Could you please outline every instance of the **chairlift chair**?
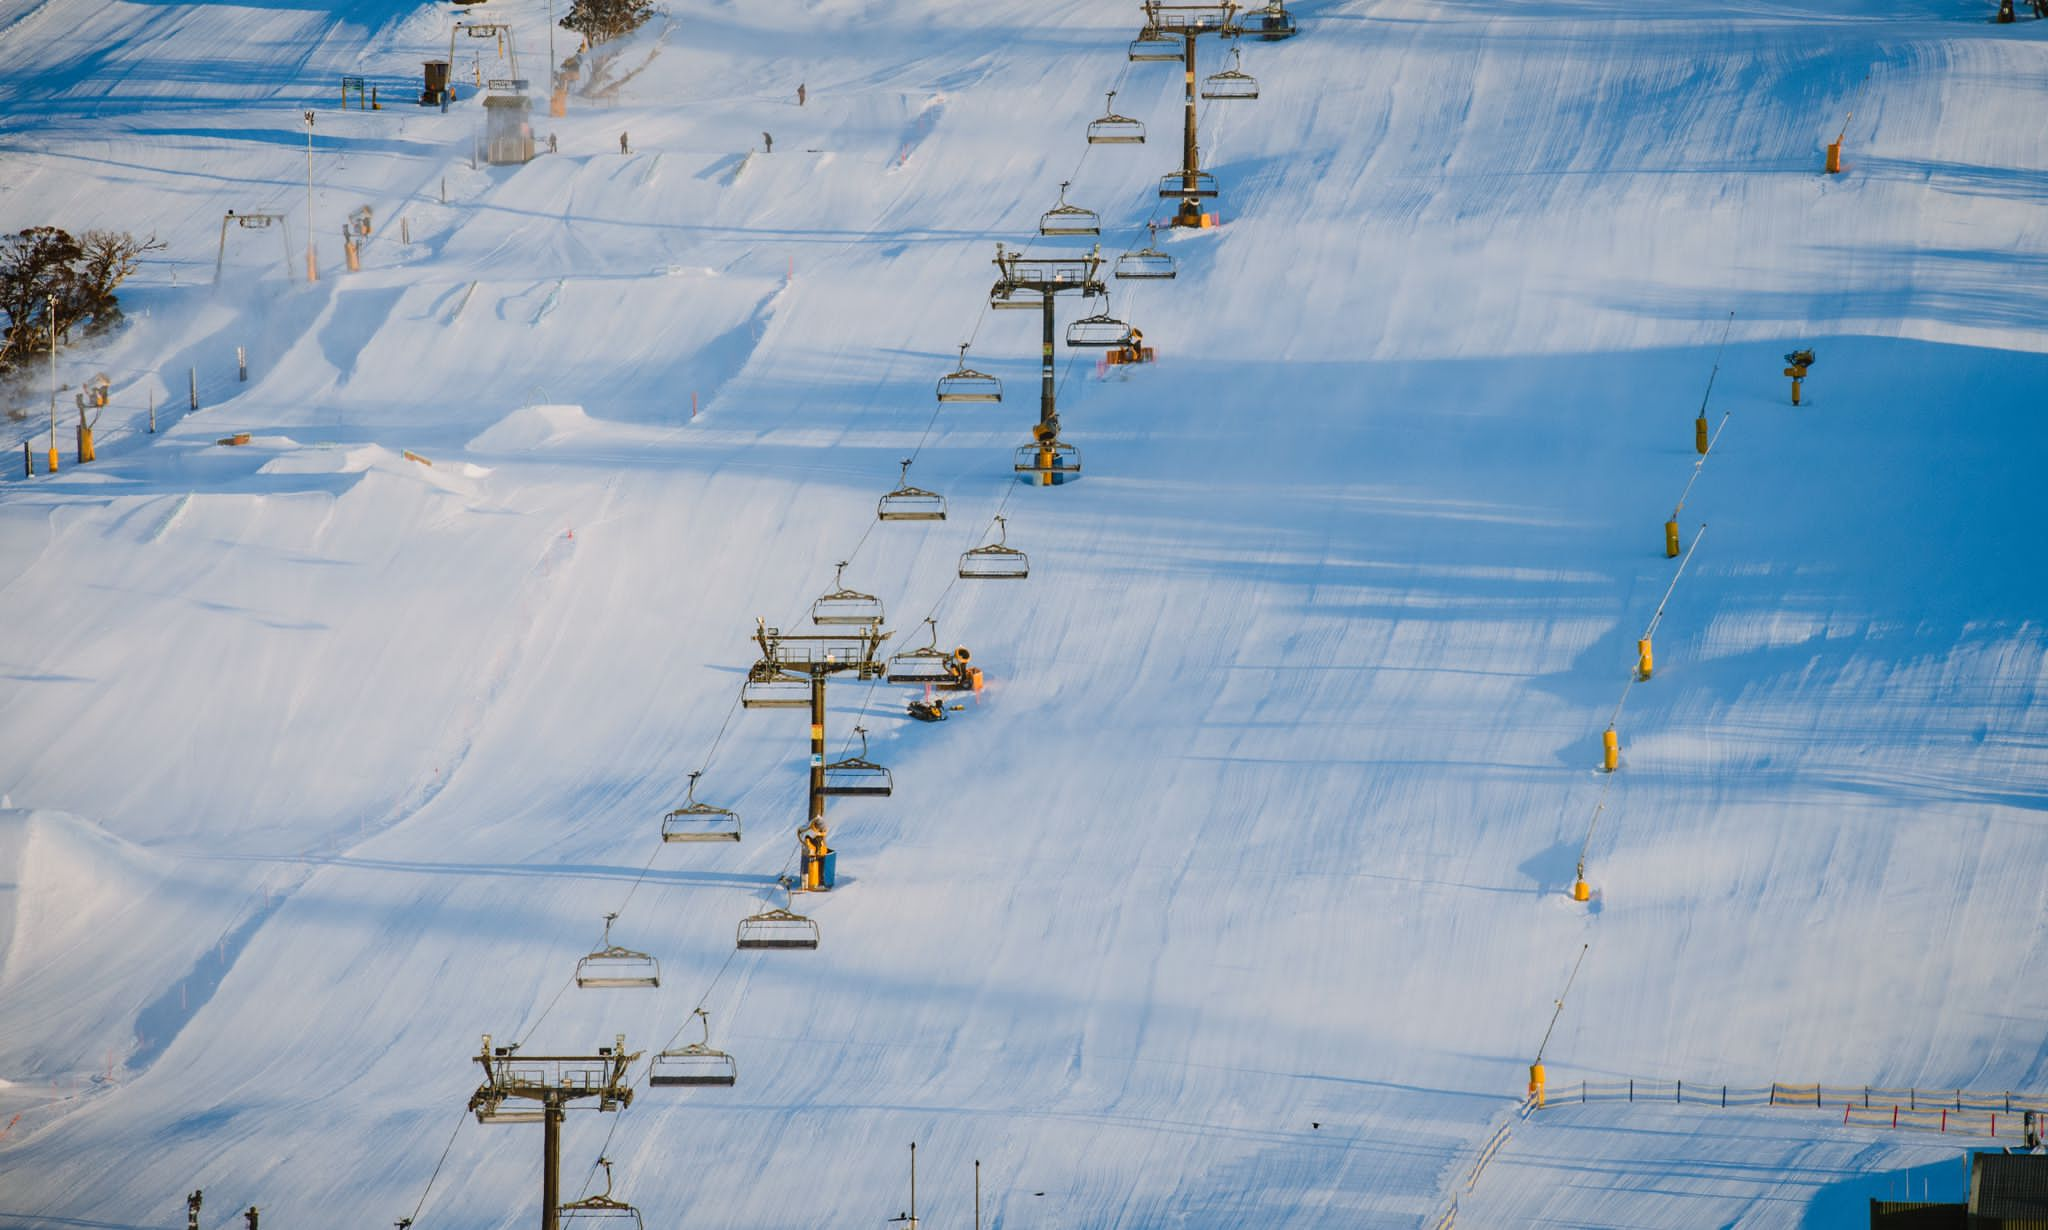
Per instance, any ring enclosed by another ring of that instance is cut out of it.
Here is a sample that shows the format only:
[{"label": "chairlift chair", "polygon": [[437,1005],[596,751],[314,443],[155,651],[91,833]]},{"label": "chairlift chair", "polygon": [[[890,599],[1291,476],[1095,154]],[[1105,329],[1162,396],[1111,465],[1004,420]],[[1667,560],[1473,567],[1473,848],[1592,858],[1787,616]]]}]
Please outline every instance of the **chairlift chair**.
[{"label": "chairlift chair", "polygon": [[1092,236],[1100,234],[1100,217],[1095,211],[1065,202],[1065,192],[1072,181],[1062,181],[1059,200],[1055,208],[1042,215],[1039,222],[1039,234],[1049,237],[1072,236]]},{"label": "chairlift chair", "polygon": [[1272,2],[1248,15],[1239,23],[1243,31],[1266,41],[1280,41],[1298,34],[1299,29],[1292,16],[1279,0]]},{"label": "chairlift chair", "polygon": [[730,1054],[714,1048],[709,1043],[708,1013],[699,1007],[694,1013],[703,1025],[704,1035],[701,1041],[661,1052],[652,1059],[648,1080],[652,1087],[678,1087],[731,1086],[736,1084],[736,1062]]},{"label": "chairlift chair", "polygon": [[942,403],[999,403],[1002,399],[1001,381],[994,376],[969,368],[965,363],[964,357],[970,343],[963,342],[960,346],[960,360],[957,369],[940,378],[936,387],[937,400]]},{"label": "chairlift chair", "polygon": [[1258,98],[1258,86],[1254,77],[1241,71],[1241,56],[1238,48],[1232,48],[1233,64],[1231,68],[1205,77],[1199,94],[1205,100],[1254,100]]},{"label": "chairlift chair", "polygon": [[[994,518],[998,536],[996,541],[964,552],[959,560],[958,575],[961,579],[1026,579],[1029,574],[1029,561],[1026,553],[1006,546],[1006,519],[999,515]],[[934,627],[934,649],[936,646],[936,633]]]},{"label": "chairlift chair", "polygon": [[606,1173],[606,1188],[602,1194],[559,1205],[557,1209],[557,1224],[565,1230],[645,1230],[641,1215],[635,1207],[612,1197],[611,1162],[602,1156],[598,1161]]},{"label": "chairlift chair", "polygon": [[1014,453],[1013,471],[1019,475],[1030,476],[1053,475],[1055,483],[1081,473],[1081,462],[1078,448],[1053,438],[1045,442],[1036,442],[1018,447]]},{"label": "chairlift chair", "polygon": [[823,766],[824,781],[818,793],[830,797],[888,797],[893,791],[893,776],[890,770],[867,759],[867,733],[863,727],[855,726],[855,732],[861,741],[861,754],[828,763]]},{"label": "chairlift chair", "polygon": [[880,598],[845,587],[843,583],[843,572],[847,561],[841,561],[836,565],[834,588],[812,603],[812,623],[819,625],[880,625],[884,619],[884,609]]},{"label": "chairlift chair", "polygon": [[952,679],[952,656],[938,648],[935,619],[927,618],[925,622],[931,629],[931,643],[927,646],[894,655],[889,659],[886,676],[887,682],[902,684],[942,684]]},{"label": "chairlift chair", "polygon": [[1192,186],[1189,186],[1189,177],[1185,171],[1176,171],[1161,177],[1158,194],[1161,199],[1212,198],[1218,196],[1218,185],[1215,177],[1211,172],[1197,170],[1193,175]]},{"label": "chairlift chair", "polygon": [[1127,46],[1127,59],[1132,62],[1177,62],[1183,59],[1183,45],[1152,26],[1148,26]]},{"label": "chairlift chair", "polygon": [[741,950],[814,950],[819,947],[820,931],[814,920],[782,907],[778,907],[741,919],[736,932],[736,947]]},{"label": "chairlift chair", "polygon": [[764,660],[752,666],[742,688],[741,703],[743,708],[808,708],[811,701],[811,685],[808,677],[779,670],[774,664]]},{"label": "chairlift chair", "polygon": [[999,283],[991,289],[989,307],[993,310],[1019,310],[1040,311],[1044,304],[1044,293],[1036,288],[1011,286]]},{"label": "chairlift chair", "polygon": [[696,801],[694,797],[694,788],[702,770],[690,773],[685,805],[669,812],[662,819],[663,842],[741,841],[740,816],[732,810]]},{"label": "chairlift chair", "polygon": [[604,936],[599,949],[580,959],[576,965],[575,980],[580,988],[654,988],[659,986],[659,963],[647,954],[612,944],[609,937],[610,927],[619,915],[611,912],[605,916]]},{"label": "chairlift chair", "polygon": [[947,504],[944,496],[909,484],[907,474],[912,459],[904,459],[901,464],[902,470],[899,485],[878,500],[877,515],[880,521],[943,521],[946,517]]},{"label": "chairlift chair", "polygon": [[1166,280],[1175,278],[1177,274],[1176,262],[1172,256],[1157,248],[1157,224],[1148,223],[1149,240],[1144,247],[1127,251],[1119,256],[1113,268],[1113,274],[1117,279],[1140,280]]},{"label": "chairlift chair", "polygon": [[1106,349],[1128,345],[1133,339],[1133,332],[1129,323],[1109,314],[1106,294],[1100,312],[1071,321],[1066,332],[1066,344],[1071,348],[1091,348]]},{"label": "chairlift chair", "polygon": [[1091,122],[1087,128],[1087,142],[1091,144],[1142,144],[1145,140],[1145,126],[1138,120],[1114,112],[1113,103],[1116,91],[1107,91],[1106,115]]}]

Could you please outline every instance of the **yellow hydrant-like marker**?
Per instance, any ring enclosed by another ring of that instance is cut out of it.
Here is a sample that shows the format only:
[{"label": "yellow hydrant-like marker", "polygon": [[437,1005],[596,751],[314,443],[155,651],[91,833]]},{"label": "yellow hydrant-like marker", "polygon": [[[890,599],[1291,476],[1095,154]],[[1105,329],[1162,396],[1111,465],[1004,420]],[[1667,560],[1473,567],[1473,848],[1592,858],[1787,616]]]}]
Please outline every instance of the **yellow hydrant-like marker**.
[{"label": "yellow hydrant-like marker", "polygon": [[1802,382],[1815,360],[1815,353],[1811,348],[1790,353],[1785,356],[1788,365],[1782,373],[1791,379],[1791,404],[1797,406],[1801,404],[1801,392]]},{"label": "yellow hydrant-like marker", "polygon": [[1614,727],[1610,726],[1603,733],[1603,762],[1604,770],[1611,773],[1618,770],[1619,758],[1619,750],[1618,733]]},{"label": "yellow hydrant-like marker", "polygon": [[1654,664],[1652,644],[1652,639],[1646,636],[1637,642],[1638,653],[1637,676],[1639,680],[1648,680],[1652,677]]},{"label": "yellow hydrant-like marker", "polygon": [[1697,417],[1695,427],[1695,441],[1696,451],[1703,456],[1709,451],[1709,425],[1706,417],[1703,413]]},{"label": "yellow hydrant-like marker", "polygon": [[1529,1070],[1528,1096],[1538,1109],[1545,1105],[1546,1073],[1544,1065],[1539,1061],[1532,1064]]},{"label": "yellow hydrant-like marker", "polygon": [[1678,521],[1675,516],[1664,524],[1665,552],[1667,558],[1675,558],[1679,556],[1681,549]]}]

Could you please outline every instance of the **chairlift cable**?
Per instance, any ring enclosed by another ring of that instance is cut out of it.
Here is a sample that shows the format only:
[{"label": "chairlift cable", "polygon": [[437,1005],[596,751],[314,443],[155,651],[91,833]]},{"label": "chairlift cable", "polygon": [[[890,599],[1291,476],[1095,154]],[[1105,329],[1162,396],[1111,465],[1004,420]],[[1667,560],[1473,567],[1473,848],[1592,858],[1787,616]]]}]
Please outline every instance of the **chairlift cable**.
[{"label": "chairlift cable", "polygon": [[1736,314],[1732,309],[1728,315],[1717,349],[1714,361],[1703,397],[1699,414],[1704,417],[1729,333]]},{"label": "chairlift cable", "polygon": [[427,1181],[411,1217],[407,1221],[413,1224],[417,1224],[419,1216],[434,1186],[465,1120],[471,1116],[465,1108],[458,1117],[455,1129],[451,1133],[446,1145]]}]

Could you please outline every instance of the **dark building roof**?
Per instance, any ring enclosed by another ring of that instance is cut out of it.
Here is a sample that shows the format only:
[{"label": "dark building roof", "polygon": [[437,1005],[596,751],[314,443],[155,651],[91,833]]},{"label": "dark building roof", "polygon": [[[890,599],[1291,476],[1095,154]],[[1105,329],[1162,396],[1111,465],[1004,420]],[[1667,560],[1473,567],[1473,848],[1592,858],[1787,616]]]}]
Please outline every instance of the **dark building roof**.
[{"label": "dark building roof", "polygon": [[1972,1158],[1969,1210],[1973,1219],[1996,1219],[2010,1226],[2016,1223],[2048,1225],[2048,1154],[2007,1154],[2000,1152],[1978,1152]]}]

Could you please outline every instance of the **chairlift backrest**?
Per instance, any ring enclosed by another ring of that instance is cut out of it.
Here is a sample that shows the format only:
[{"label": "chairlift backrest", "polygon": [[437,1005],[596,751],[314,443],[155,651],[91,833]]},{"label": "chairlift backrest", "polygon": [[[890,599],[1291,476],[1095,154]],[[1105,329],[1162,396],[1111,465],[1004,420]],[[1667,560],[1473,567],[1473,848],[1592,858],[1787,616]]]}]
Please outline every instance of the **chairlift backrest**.
[{"label": "chairlift backrest", "polygon": [[1114,110],[1113,103],[1116,91],[1108,91],[1105,114],[1088,125],[1086,136],[1089,144],[1142,144],[1145,140],[1145,127],[1143,123],[1133,118],[1121,115]]},{"label": "chairlift backrest", "polygon": [[1176,262],[1171,255],[1157,248],[1157,224],[1147,224],[1150,236],[1146,246],[1125,252],[1117,259],[1113,272],[1115,278],[1133,280],[1162,280],[1175,278],[1177,274]]},{"label": "chairlift backrest", "polygon": [[656,1055],[650,1065],[649,1084],[655,1086],[733,1086],[736,1082],[737,1064],[730,1054],[712,1047],[709,1040],[708,1013],[701,1007],[693,1012],[703,1026],[704,1034],[701,1040],[676,1049],[665,1050]]},{"label": "chairlift backrest", "polygon": [[999,403],[1002,399],[1002,383],[995,377],[968,367],[965,362],[965,354],[971,344],[963,342],[960,347],[960,360],[955,370],[940,378],[936,388],[937,400],[943,403],[953,402]]},{"label": "chairlift backrest", "polygon": [[740,841],[742,833],[740,818],[735,811],[694,800],[694,788],[701,771],[692,772],[685,804],[669,812],[663,817],[662,832],[664,842]]},{"label": "chairlift backrest", "polygon": [[[1025,552],[1006,546],[1006,519],[999,514],[995,519],[998,536],[996,541],[967,551],[960,557],[958,575],[961,579],[1025,579],[1029,573],[1029,560]],[[933,633],[933,644],[936,649],[936,629],[934,624]]]},{"label": "chairlift backrest", "polygon": [[1233,48],[1233,68],[1205,77],[1201,91],[1201,97],[1210,100],[1252,100],[1258,98],[1258,86],[1255,79],[1241,70],[1241,57],[1237,48]]},{"label": "chairlift backrest", "polygon": [[847,562],[841,561],[836,567],[834,589],[823,595],[812,604],[812,622],[819,625],[838,626],[878,625],[883,622],[885,613],[881,600],[875,596],[845,587],[843,583],[843,571]]},{"label": "chairlift backrest", "polygon": [[1039,229],[1041,235],[1050,237],[1100,235],[1100,219],[1096,212],[1067,202],[1064,194],[1072,181],[1062,181],[1059,200],[1055,208],[1040,216]]},{"label": "chairlift backrest", "polygon": [[912,459],[903,459],[899,485],[879,499],[877,507],[878,519],[884,521],[943,521],[946,517],[947,502],[943,495],[910,485],[907,475]]},{"label": "chairlift backrest", "polygon": [[1108,348],[1124,346],[1132,342],[1133,330],[1128,323],[1109,314],[1106,295],[1101,310],[1097,313],[1077,319],[1069,324],[1066,334],[1066,344],[1073,348]]},{"label": "chairlift backrest", "polygon": [[779,907],[740,920],[736,936],[736,948],[748,950],[789,949],[815,949],[819,947],[820,931],[814,920]]},{"label": "chairlift backrest", "polygon": [[574,978],[578,986],[590,988],[654,988],[659,986],[659,964],[650,955],[610,943],[609,928],[619,915],[606,914],[603,940],[600,948],[578,960]]}]

